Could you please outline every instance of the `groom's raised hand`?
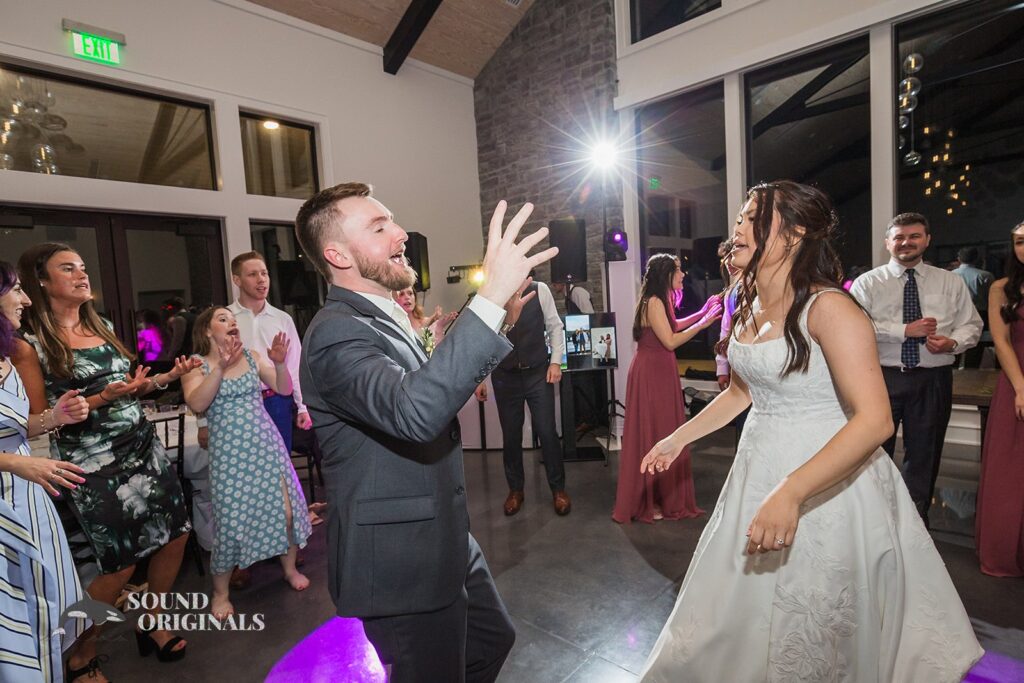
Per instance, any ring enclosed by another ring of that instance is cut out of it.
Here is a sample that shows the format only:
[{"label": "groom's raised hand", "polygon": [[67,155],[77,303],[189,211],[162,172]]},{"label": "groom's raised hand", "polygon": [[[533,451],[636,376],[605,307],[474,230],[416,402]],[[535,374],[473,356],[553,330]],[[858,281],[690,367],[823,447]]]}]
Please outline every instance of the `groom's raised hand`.
[{"label": "groom's raised hand", "polygon": [[502,230],[507,204],[503,199],[498,204],[491,218],[487,245],[483,265],[484,282],[478,291],[479,295],[500,306],[504,306],[514,294],[518,292],[532,269],[556,256],[559,249],[552,247],[531,256],[527,253],[548,235],[548,228],[544,227],[525,237],[517,244],[515,240],[535,207],[529,203],[525,204],[509,223],[507,229]]}]

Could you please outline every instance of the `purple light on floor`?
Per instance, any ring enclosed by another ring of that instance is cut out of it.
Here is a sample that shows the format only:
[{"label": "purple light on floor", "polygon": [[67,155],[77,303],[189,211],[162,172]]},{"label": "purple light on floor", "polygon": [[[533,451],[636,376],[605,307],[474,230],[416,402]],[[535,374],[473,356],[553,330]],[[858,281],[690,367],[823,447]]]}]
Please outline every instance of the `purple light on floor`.
[{"label": "purple light on floor", "polygon": [[288,653],[277,662],[265,679],[266,683],[290,683],[297,681],[312,683],[333,683],[342,681],[354,683],[385,683],[385,672],[373,647],[366,638],[359,619],[335,617],[326,622],[293,647]]},{"label": "purple light on floor", "polygon": [[963,679],[964,683],[1018,683],[1024,680],[1024,662],[999,654],[991,652],[986,652],[981,659],[970,671],[967,676]]}]

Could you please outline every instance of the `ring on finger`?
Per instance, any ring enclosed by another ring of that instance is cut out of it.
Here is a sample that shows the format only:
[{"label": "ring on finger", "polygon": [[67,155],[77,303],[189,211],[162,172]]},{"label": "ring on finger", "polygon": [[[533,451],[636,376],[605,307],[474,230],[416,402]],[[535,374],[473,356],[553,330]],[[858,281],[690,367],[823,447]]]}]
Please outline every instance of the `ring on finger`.
[{"label": "ring on finger", "polygon": [[762,546],[759,542],[756,547],[756,550],[759,551],[762,549]]},{"label": "ring on finger", "polygon": [[775,540],[778,545],[783,546],[785,545],[785,539],[783,538],[778,538],[778,536]]}]

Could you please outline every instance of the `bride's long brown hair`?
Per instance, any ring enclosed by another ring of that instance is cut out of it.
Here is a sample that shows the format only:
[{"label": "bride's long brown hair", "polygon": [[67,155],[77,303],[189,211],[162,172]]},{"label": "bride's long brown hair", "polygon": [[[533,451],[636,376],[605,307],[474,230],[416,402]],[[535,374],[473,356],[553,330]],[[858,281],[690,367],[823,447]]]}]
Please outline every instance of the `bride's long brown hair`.
[{"label": "bride's long brown hair", "polygon": [[[793,372],[806,372],[809,366],[810,344],[799,324],[800,318],[813,292],[821,288],[835,288],[845,293],[841,286],[843,273],[841,263],[832,244],[838,229],[838,217],[828,196],[817,188],[787,180],[757,184],[748,191],[747,198],[757,201],[753,226],[756,248],[737,283],[738,297],[730,335],[720,343],[722,353],[726,353],[729,340],[738,334],[738,330],[753,320],[753,303],[757,295],[756,278],[769,238],[774,215],[778,212],[781,222],[779,236],[785,246],[785,257],[789,259],[794,251],[788,286],[793,292],[793,302],[786,315],[784,331],[788,352],[786,366],[780,376],[784,377]],[[802,236],[794,229],[798,226],[804,229]]]}]

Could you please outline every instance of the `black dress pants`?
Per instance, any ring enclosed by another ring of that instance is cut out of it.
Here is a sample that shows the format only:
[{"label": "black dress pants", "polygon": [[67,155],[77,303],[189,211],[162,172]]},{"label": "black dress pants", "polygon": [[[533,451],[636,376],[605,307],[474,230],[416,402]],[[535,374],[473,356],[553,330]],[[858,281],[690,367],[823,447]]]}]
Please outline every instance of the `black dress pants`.
[{"label": "black dress pants", "polygon": [[[503,456],[506,479],[510,490],[523,491],[525,482],[522,454],[523,427],[525,416],[524,405],[529,405],[534,432],[539,437],[548,481],[552,492],[565,490],[565,475],[561,445],[556,431],[553,387],[546,382],[547,364],[536,368],[514,371],[495,369],[491,376],[503,437]],[[574,429],[573,424],[563,428]]]},{"label": "black dress pants", "polygon": [[382,662],[391,666],[390,683],[491,683],[495,681],[515,640],[514,627],[496,588],[480,547],[472,536],[468,534],[469,554],[464,590],[451,605],[433,612],[375,618],[362,620],[367,639],[373,644]]},{"label": "black dress pants", "polygon": [[906,371],[891,367],[883,367],[883,373],[889,396],[895,433],[881,446],[891,457],[895,452],[896,433],[902,422],[903,430],[904,459],[902,467],[903,479],[916,506],[927,526],[929,509],[934,492],[945,436],[951,413],[952,399],[952,366],[935,368],[917,368]]}]

